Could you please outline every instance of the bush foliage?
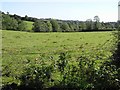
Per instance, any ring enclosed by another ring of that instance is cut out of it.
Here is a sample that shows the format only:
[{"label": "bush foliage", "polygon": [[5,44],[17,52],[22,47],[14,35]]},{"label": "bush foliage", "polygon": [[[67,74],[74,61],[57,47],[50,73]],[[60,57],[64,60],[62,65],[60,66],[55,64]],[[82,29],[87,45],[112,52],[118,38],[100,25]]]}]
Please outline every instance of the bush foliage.
[{"label": "bush foliage", "polygon": [[[78,89],[78,88],[83,90],[87,89],[91,89],[91,90],[95,89],[100,90],[107,90],[111,89],[116,90],[120,89],[120,68],[118,68],[109,61],[108,60],[104,60],[104,62],[99,62],[99,66],[98,63],[95,59],[92,54],[89,54],[89,58],[85,53],[80,55],[80,57],[73,63],[70,54],[69,56],[69,52],[61,52],[59,56],[59,59],[54,61],[50,61],[53,63],[49,64],[47,63],[43,60],[42,60],[38,63],[39,62],[32,63],[34,62],[27,62],[26,67],[21,74],[17,76],[16,75],[12,76],[17,79],[15,80],[19,80],[19,84],[14,82],[10,84],[4,84],[2,90],[6,90],[11,88],[16,88],[16,90],[31,89],[36,90],[48,88],[50,89],[63,88],[67,88],[65,89],[71,88]],[[7,71],[3,72],[3,76],[10,77],[11,75],[11,73],[9,69]],[[10,74],[5,74],[5,73],[9,73]],[[14,89],[10,89],[12,90]],[[14,77],[15,76],[17,77]]]}]

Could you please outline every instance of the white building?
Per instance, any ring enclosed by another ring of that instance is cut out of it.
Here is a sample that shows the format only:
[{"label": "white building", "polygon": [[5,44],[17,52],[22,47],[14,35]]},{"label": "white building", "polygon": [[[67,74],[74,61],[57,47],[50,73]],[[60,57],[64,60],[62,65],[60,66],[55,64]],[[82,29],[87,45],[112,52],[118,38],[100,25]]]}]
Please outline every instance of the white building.
[{"label": "white building", "polygon": [[118,19],[120,22],[120,0],[118,3]]}]

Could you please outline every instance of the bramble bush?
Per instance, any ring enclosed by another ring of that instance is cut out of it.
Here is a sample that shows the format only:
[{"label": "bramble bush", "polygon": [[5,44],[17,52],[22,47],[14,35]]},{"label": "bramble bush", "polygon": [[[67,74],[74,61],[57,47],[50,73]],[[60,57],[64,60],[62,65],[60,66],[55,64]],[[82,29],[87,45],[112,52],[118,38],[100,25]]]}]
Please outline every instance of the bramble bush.
[{"label": "bramble bush", "polygon": [[53,87],[56,88],[73,88],[77,89],[78,88],[83,90],[85,89],[89,89],[106,90],[112,89],[116,90],[120,89],[120,68],[118,68],[114,65],[112,65],[110,61],[106,61],[99,66],[101,67],[96,67],[96,61],[93,59],[92,58],[90,59],[84,56],[80,56],[78,59],[77,64],[76,66],[74,63],[71,65],[62,66],[67,69],[63,70],[65,71],[60,73],[62,73],[62,79],[60,83],[59,84],[59,85]]},{"label": "bramble bush", "polygon": [[31,65],[27,68],[26,68],[24,73],[20,76],[20,80],[21,82],[20,87],[24,89],[24,88],[36,90],[41,89],[45,87],[47,88],[50,84],[51,80],[51,75],[53,71],[53,67],[51,66],[49,66],[44,64],[38,65],[34,64],[36,65]]},{"label": "bramble bush", "polygon": [[[9,90],[7,89],[14,90],[20,90],[29,89],[36,90],[48,88],[51,89],[61,88],[64,89],[74,88],[75,89],[83,89],[81,90],[89,89],[94,90],[92,89],[101,90],[110,90],[108,89],[119,90],[120,88],[120,68],[119,68],[111,62],[112,60],[111,61],[106,58],[104,58],[102,59],[103,55],[100,48],[99,50],[98,48],[98,53],[96,50],[95,54],[88,52],[90,53],[86,53],[83,51],[82,55],[81,53],[77,60],[73,61],[69,53],[70,52],[62,52],[59,54],[59,58],[60,59],[52,61],[51,59],[51,64],[45,63],[45,60],[40,61],[40,63],[36,63],[28,62],[26,67],[25,67],[23,71],[17,78],[20,82],[19,84],[17,83],[13,83],[9,85],[3,86],[2,90]],[[106,55],[104,55],[104,57],[109,57]],[[100,62],[101,59],[103,62]],[[57,79],[54,77],[57,76]],[[8,67],[7,67],[8,69],[10,68]],[[6,71],[5,71],[6,73],[8,72]],[[9,76],[11,75],[10,73]],[[102,56],[100,56],[101,54]],[[97,57],[97,61],[96,59]]]},{"label": "bramble bush", "polygon": [[119,26],[118,30],[115,34],[114,32],[114,35],[117,40],[116,41],[116,49],[114,53],[113,54],[113,59],[112,60],[113,64],[114,64],[118,67],[120,67],[120,26]]}]

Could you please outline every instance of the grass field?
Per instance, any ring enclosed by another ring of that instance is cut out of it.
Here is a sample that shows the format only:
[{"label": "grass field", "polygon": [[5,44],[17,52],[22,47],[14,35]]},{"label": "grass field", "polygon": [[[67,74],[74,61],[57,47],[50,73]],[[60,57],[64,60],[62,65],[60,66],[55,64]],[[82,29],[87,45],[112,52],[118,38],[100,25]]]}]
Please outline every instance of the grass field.
[{"label": "grass field", "polygon": [[[24,67],[27,67],[26,64],[29,61],[33,62],[33,65],[36,60],[44,60],[49,64],[50,64],[50,60],[56,60],[58,59],[60,52],[68,52],[72,58],[72,60],[76,60],[81,54],[86,53],[86,55],[92,54],[95,55],[99,54],[103,54],[101,60],[103,59],[108,59],[110,55],[111,55],[111,51],[113,44],[111,41],[112,37],[113,39],[112,32],[83,32],[65,33],[33,33],[27,32],[11,31],[3,30],[2,33],[2,49],[3,57],[2,61],[3,71],[10,71],[11,73],[11,77],[3,77],[3,82],[6,83],[10,83],[14,81],[14,78],[12,78],[12,75],[18,75],[23,72],[24,71],[22,71]],[[100,53],[97,53],[98,48]],[[106,58],[107,56],[108,58]],[[105,55],[105,58],[104,57]],[[51,58],[52,56],[52,59]]]},{"label": "grass field", "polygon": [[[102,48],[102,46],[107,47],[106,50],[107,51],[109,51],[111,47],[112,43],[109,42],[112,37],[111,32],[94,32],[88,33],[90,32],[72,33],[34,33],[10,31],[3,31],[2,34],[3,46],[2,44],[3,55],[31,55],[44,54],[48,55],[53,54],[55,55],[62,51],[67,51],[71,53],[72,55],[72,52],[75,56],[77,52],[79,55],[83,46],[84,48],[84,49],[89,51],[92,48],[98,48],[98,47]],[[103,44],[107,43],[106,44],[106,45]]]},{"label": "grass field", "polygon": [[23,21],[25,22],[27,26],[25,27],[27,27],[26,30],[31,31],[33,27],[33,22],[29,21]]},{"label": "grass field", "polygon": [[[57,55],[61,52],[67,51],[71,53],[74,57],[78,55],[78,57],[83,48],[85,49],[83,50],[89,51],[94,48],[94,49],[99,48],[105,48],[105,51],[108,52],[109,52],[112,44],[110,41],[110,40],[112,37],[112,33],[110,32],[94,32],[88,33],[90,32],[72,33],[34,33],[10,31],[3,31],[2,34],[2,40],[3,48],[2,46],[3,57],[4,55],[8,55],[15,56],[13,55],[26,56],[24,55],[31,56],[35,56],[40,54],[44,54],[48,56],[49,55]],[[105,44],[107,45],[104,45]]]}]

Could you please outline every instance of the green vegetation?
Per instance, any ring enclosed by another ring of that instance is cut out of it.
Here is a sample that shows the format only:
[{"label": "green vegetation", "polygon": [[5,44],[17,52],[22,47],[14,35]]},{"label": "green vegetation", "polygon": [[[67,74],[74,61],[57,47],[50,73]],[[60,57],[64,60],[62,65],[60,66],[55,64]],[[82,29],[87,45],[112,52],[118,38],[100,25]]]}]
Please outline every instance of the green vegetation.
[{"label": "green vegetation", "polygon": [[88,50],[88,51],[92,48],[96,48],[100,46],[102,46],[106,48],[107,46],[108,50],[106,51],[110,50],[112,43],[110,44],[107,43],[107,44],[105,47],[104,44],[107,40],[109,42],[110,39],[112,39],[112,33],[110,32],[94,32],[88,33],[90,32],[73,33],[30,33],[24,32],[12,31],[8,31],[4,30],[2,33],[3,41],[3,53],[6,54],[28,54],[33,53],[33,54],[37,53],[54,54],[60,51],[64,50],[64,51],[66,50],[74,53],[78,51],[81,51],[81,48],[84,47],[84,49]]},{"label": "green vegetation", "polygon": [[[88,19],[85,21],[60,20],[54,19],[39,19],[27,16],[23,17],[16,15],[17,14],[12,15],[8,13],[1,12],[2,14],[2,27],[0,27],[2,34],[2,60],[0,57],[0,62],[2,61],[2,90],[28,90],[30,89],[35,90],[39,90],[47,88],[51,89],[62,88],[73,88],[83,90],[89,89],[92,90],[119,90],[120,88],[120,56],[120,32],[114,31],[113,30],[119,29],[119,23],[113,22],[109,23],[99,22],[99,16],[95,16],[93,22],[92,19]],[[94,31],[105,31],[103,32],[92,32]],[[22,31],[29,31],[27,32],[20,32]],[[36,33],[40,31],[42,33]]]},{"label": "green vegetation", "polygon": [[[113,80],[110,75],[107,82],[105,77],[101,83],[101,78],[97,78],[100,77],[103,73],[106,75],[107,71],[105,72],[100,72],[104,69],[105,69],[109,71],[108,67],[103,65],[105,61],[110,61],[110,57],[112,56],[113,47],[114,45],[112,32],[85,32],[77,33],[79,32],[73,33],[57,33],[59,32],[51,33],[32,33],[16,31],[11,31],[3,30],[2,33],[3,46],[2,49],[3,53],[2,62],[2,71],[3,69],[2,78],[3,86],[7,85],[11,85],[10,86],[14,84],[18,86],[21,88],[23,87],[36,89],[45,88],[52,88],[59,87],[64,88],[64,87],[68,88],[69,87],[85,89],[92,88],[100,88],[103,82],[109,83],[109,85],[110,85],[114,84],[109,81],[109,80]],[[112,72],[115,71],[111,69],[110,74],[115,75],[113,74],[118,74],[118,72]],[[89,81],[88,79],[93,76],[93,77],[97,77]],[[114,77],[113,81],[118,78],[116,77],[118,76]],[[112,69],[114,67],[116,70],[116,67],[112,66],[111,65]],[[105,84],[102,89],[106,88]],[[99,81],[95,81],[93,80],[98,80],[96,79],[100,79]],[[118,89],[118,86],[114,87]],[[79,81],[74,81],[74,80],[78,80]],[[116,84],[114,85],[117,85],[117,81]],[[76,70],[78,71],[73,71]],[[26,78],[29,77],[31,78]]]},{"label": "green vegetation", "polygon": [[7,12],[7,14],[3,13],[5,12],[0,12],[2,13],[2,26],[3,24],[2,30],[9,30],[22,31],[26,31],[43,32],[78,32],[85,31],[83,32],[88,31],[86,32],[91,31],[112,31],[117,29],[118,27],[118,26],[117,22],[111,22],[103,23],[105,22],[100,22],[100,18],[97,16],[96,15],[92,21],[92,19],[88,19],[85,21],[79,21],[75,20],[77,21],[69,20],[64,20],[50,19],[52,18],[46,19],[39,19],[31,17],[28,17],[26,14],[25,17],[23,17],[16,15],[17,14],[12,15]]},{"label": "green vegetation", "polygon": [[31,31],[32,31],[33,27],[33,23],[35,22],[27,21],[22,21],[26,23],[26,30]]},{"label": "green vegetation", "polygon": [[118,67],[120,67],[120,21],[118,21],[119,26],[117,34],[116,32],[115,35],[113,36],[115,36],[117,40],[116,39],[117,43],[116,41],[117,46],[116,44],[116,49],[114,53],[113,54],[113,63]]}]

